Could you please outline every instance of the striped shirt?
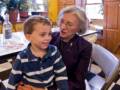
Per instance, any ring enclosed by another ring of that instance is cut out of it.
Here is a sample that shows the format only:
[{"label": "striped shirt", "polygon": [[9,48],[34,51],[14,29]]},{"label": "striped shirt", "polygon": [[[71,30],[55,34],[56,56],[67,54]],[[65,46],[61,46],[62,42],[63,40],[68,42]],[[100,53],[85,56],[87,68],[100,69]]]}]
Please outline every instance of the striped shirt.
[{"label": "striped shirt", "polygon": [[47,54],[42,58],[37,57],[33,55],[30,49],[30,45],[28,45],[28,47],[24,50],[20,52],[17,56],[11,72],[8,83],[7,90],[15,90],[17,85],[21,80],[24,84],[28,84],[31,85],[35,87],[47,87],[52,86],[54,82],[57,84],[57,88],[60,90],[68,90],[67,77],[66,68],[62,60],[62,57],[59,52],[56,46],[50,45],[49,45],[47,50],[48,50]]}]

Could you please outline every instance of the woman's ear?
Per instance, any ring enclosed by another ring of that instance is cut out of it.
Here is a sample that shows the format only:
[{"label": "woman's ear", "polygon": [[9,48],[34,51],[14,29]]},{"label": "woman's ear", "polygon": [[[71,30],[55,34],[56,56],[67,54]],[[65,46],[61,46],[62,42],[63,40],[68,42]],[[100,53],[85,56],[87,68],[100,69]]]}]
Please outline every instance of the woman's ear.
[{"label": "woman's ear", "polygon": [[25,34],[26,39],[29,41],[31,41],[30,36],[31,38],[31,34]]}]

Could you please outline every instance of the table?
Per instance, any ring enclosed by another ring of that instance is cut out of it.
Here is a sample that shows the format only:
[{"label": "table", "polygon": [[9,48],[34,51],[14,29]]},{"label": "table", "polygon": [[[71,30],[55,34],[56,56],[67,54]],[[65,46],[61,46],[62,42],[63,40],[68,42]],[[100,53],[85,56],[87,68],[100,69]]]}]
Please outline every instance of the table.
[{"label": "table", "polygon": [[[1,40],[0,47],[0,57],[15,53],[16,53],[22,50],[27,46],[29,42],[26,40],[24,35],[23,32],[13,32],[11,42],[7,44],[9,45],[4,46],[6,45],[2,45],[2,34],[0,34],[0,40],[1,38],[0,42]],[[82,36],[86,38],[87,37],[89,38],[87,39],[91,39],[87,36],[94,35],[98,32],[97,31],[89,30],[87,30],[87,32],[79,36]]]},{"label": "table", "polygon": [[22,33],[24,32],[14,32],[13,34],[12,32],[12,37],[10,41],[8,41],[10,42],[4,45],[3,42],[3,37],[1,33],[0,35],[0,39],[1,37],[0,44],[0,56],[2,56],[14,53],[18,52],[22,50],[27,46],[28,42],[25,38],[24,34]]}]

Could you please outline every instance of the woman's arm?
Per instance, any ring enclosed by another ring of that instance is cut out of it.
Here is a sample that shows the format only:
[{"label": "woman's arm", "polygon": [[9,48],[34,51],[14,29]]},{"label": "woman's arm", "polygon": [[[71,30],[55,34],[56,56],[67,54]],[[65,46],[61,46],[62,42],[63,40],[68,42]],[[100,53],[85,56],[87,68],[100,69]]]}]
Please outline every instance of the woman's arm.
[{"label": "woman's arm", "polygon": [[[75,72],[76,80],[77,78],[76,85],[78,86],[81,87],[79,86],[84,86],[84,83],[86,75],[88,71],[88,67],[90,62],[90,59],[92,50],[92,46],[90,43],[87,47],[82,50],[79,56],[79,62],[77,68]],[[77,85],[77,84],[78,84],[79,85]]]}]

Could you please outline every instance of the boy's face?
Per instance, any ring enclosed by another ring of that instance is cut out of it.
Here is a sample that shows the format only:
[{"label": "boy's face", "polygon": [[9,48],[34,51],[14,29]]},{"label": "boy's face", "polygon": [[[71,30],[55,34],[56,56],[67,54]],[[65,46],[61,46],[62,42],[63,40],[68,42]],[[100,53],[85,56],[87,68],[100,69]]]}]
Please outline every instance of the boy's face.
[{"label": "boy's face", "polygon": [[25,35],[27,39],[31,42],[32,47],[42,50],[48,49],[47,48],[52,38],[51,33],[51,26],[45,24],[44,26],[43,23],[37,23],[37,24],[33,26],[33,30],[34,29],[32,33],[33,34],[27,34]]}]

